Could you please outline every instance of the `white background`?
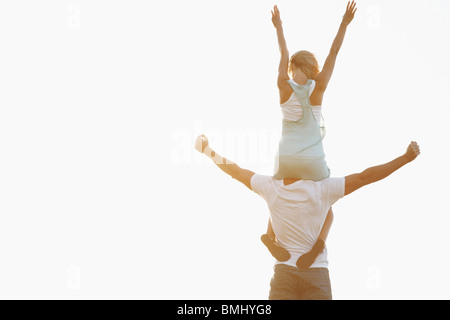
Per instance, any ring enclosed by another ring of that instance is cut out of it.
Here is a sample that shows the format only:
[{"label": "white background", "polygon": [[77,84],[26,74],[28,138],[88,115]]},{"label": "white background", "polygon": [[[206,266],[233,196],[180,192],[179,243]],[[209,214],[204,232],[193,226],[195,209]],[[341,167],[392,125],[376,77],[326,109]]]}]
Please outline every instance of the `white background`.
[{"label": "white background", "polygon": [[[258,238],[267,229],[268,211],[263,200],[218,170],[215,166],[193,150],[194,139],[200,132],[209,135],[212,147],[241,166],[262,174],[271,175],[281,122],[276,81],[279,55],[275,31],[270,20],[273,1],[262,0],[68,1],[1,1],[0,13],[0,298],[81,299],[267,299],[273,260]],[[423,151],[419,159],[383,181],[354,194],[334,205],[335,220],[328,242],[332,286],[335,299],[449,299],[450,281],[448,183],[449,60],[450,3],[446,0],[409,1],[359,1],[357,16],[349,28],[323,106],[328,135],[324,141],[327,160],[334,177],[344,176],[387,161],[402,154],[411,140],[418,141]],[[323,65],[345,9],[345,0],[278,1],[290,53],[305,49],[314,52]]]}]

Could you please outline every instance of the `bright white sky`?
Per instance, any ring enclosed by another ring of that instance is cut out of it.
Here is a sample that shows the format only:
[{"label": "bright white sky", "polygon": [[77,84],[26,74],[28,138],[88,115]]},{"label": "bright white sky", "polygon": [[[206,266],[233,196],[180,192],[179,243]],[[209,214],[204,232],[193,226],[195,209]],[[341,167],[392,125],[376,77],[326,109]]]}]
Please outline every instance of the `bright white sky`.
[{"label": "bright white sky", "polygon": [[[130,1],[2,1],[0,5],[0,39],[2,46],[0,64],[0,245],[0,298],[267,299],[274,261],[258,239],[267,227],[268,211],[264,200],[229,178],[193,150],[194,137],[201,132],[207,134],[214,149],[242,166],[262,174],[271,175],[281,122],[276,81],[279,54],[270,12],[275,2],[266,0]],[[331,280],[335,299],[449,299],[450,274],[449,240],[448,178],[448,116],[450,3],[445,0],[417,1],[359,1],[357,15],[349,30],[323,104],[328,135],[324,141],[328,163],[335,177],[344,176],[401,156],[412,139],[418,141],[423,152],[419,159],[384,181],[353,194],[334,205],[335,220],[328,242]],[[347,4],[345,0],[279,1],[289,51],[310,50],[323,64]]]}]

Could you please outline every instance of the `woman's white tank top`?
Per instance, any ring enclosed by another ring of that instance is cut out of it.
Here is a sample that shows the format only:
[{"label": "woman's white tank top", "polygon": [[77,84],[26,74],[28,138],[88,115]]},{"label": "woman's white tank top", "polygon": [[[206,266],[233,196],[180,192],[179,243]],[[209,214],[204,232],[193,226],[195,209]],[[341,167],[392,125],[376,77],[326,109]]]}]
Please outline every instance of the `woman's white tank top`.
[{"label": "woman's white tank top", "polygon": [[[289,99],[289,100],[281,105],[282,114],[284,120],[291,121],[295,121],[299,120],[302,116],[302,108],[300,102],[297,97],[294,91]],[[322,115],[322,106],[311,106],[312,111],[317,123],[321,123]],[[315,88],[316,83],[313,79],[309,92],[310,97]]]}]

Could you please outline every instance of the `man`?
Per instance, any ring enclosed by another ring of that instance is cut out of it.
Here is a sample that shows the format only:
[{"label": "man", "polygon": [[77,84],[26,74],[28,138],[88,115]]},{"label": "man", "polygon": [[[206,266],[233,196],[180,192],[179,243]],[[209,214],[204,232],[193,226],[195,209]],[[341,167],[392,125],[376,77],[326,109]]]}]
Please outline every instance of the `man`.
[{"label": "man", "polygon": [[330,208],[339,199],[350,194],[364,186],[382,180],[405,165],[415,160],[420,153],[420,149],[415,141],[410,144],[405,154],[388,163],[370,168],[360,173],[347,176],[343,178],[329,178],[318,182],[292,179],[277,180],[272,177],[258,175],[251,171],[240,168],[239,166],[217,154],[210,146],[207,137],[202,135],[197,138],[195,145],[196,150],[206,155],[224,172],[245,185],[266,200],[270,211],[272,225],[278,241],[280,245],[288,250],[291,256],[290,260],[282,263],[276,262],[270,289],[269,300],[331,300],[332,298],[328,267],[327,253],[325,249],[308,270],[301,270],[296,267],[296,261],[302,255],[310,251],[316,242]]}]

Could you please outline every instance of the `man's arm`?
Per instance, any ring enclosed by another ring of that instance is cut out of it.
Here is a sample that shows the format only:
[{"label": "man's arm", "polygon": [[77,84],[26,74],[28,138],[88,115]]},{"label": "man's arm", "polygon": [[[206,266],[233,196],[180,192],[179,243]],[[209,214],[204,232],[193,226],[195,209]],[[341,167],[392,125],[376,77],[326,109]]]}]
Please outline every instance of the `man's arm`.
[{"label": "man's arm", "polygon": [[206,136],[202,135],[197,138],[195,145],[195,149],[200,152],[204,154],[209,158],[224,172],[245,185],[252,191],[251,183],[251,179],[254,174],[254,172],[240,168],[239,166],[216,153],[213,149],[210,148],[208,140]]},{"label": "man's arm", "polygon": [[415,160],[420,153],[420,148],[416,142],[412,142],[408,148],[405,154],[388,163],[374,167],[368,169],[359,174],[355,174],[345,177],[345,195],[349,195],[360,188],[367,185],[381,180],[387,177],[405,165]]},{"label": "man's arm", "polygon": [[348,26],[352,21],[357,10],[355,1],[348,3],[346,11],[340,26],[337,34],[334,40],[328,56],[325,62],[324,66],[322,70],[316,78],[316,89],[318,90],[325,91],[332,76],[335,67],[337,56],[340,50],[344,40]]}]

